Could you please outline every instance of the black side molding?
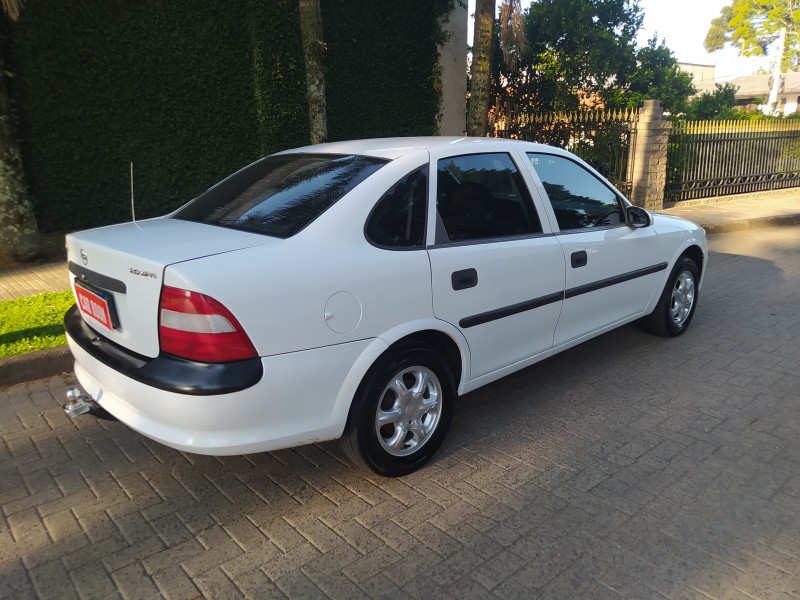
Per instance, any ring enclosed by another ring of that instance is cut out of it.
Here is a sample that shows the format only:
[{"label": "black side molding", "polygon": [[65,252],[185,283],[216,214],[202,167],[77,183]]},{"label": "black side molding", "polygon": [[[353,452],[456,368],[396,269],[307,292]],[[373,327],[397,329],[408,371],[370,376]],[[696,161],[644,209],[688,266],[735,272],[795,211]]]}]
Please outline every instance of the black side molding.
[{"label": "black side molding", "polygon": [[459,322],[460,327],[467,328],[475,326],[534,309],[553,303],[562,301],[563,297],[563,292],[558,292],[505,307],[463,318]]},{"label": "black side molding", "polygon": [[558,292],[537,298],[463,318],[459,322],[459,326],[465,329],[471,327],[537,308],[584,294],[641,277],[664,270],[668,267],[668,263],[665,262],[601,280],[588,284],[569,289],[564,292]]},{"label": "black side molding", "polygon": [[257,358],[227,363],[207,363],[192,361],[164,354],[154,358],[148,358],[132,352],[107,339],[90,328],[84,321],[76,305],[73,305],[65,315],[64,322],[65,330],[75,343],[92,356],[104,364],[130,378],[150,386],[170,392],[199,396],[225,394],[242,390],[251,387],[260,381],[263,375],[263,368],[261,360]]},{"label": "black side molding", "polygon": [[667,261],[652,266],[625,273],[566,290],[565,295],[565,299],[567,299],[631,280],[661,271],[666,269],[668,265]]}]

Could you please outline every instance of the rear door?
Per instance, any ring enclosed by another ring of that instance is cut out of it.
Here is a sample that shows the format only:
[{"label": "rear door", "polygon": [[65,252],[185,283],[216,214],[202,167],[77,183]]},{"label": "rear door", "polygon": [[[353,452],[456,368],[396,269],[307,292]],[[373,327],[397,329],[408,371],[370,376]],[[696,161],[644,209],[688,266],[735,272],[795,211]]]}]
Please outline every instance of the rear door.
[{"label": "rear door", "polygon": [[433,305],[435,315],[459,328],[468,341],[471,357],[471,368],[468,378],[475,378],[524,359],[552,347],[554,331],[561,309],[564,285],[564,259],[561,247],[540,217],[541,207],[534,204],[528,189],[528,180],[513,159],[509,145],[498,143],[491,146],[492,152],[464,154],[445,150],[431,151],[432,167],[431,198],[436,198],[436,205],[430,208],[435,224],[435,244],[428,247],[432,271]]},{"label": "rear door", "polygon": [[529,152],[527,156],[543,187],[542,191],[549,200],[558,229],[557,238],[563,247],[566,265],[566,284],[564,306],[555,334],[554,345],[559,345],[642,313],[657,287],[658,273],[667,267],[660,259],[659,243],[654,227],[632,228],[625,223],[624,205],[615,191],[582,164],[570,157],[542,152]]}]

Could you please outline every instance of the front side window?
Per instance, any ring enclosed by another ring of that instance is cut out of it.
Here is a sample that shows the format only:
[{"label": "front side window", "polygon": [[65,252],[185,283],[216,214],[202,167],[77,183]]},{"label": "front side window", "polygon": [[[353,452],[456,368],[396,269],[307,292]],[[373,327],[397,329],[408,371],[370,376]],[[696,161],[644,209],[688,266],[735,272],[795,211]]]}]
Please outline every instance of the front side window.
[{"label": "front side window", "polygon": [[619,225],[625,222],[624,213],[615,192],[582,166],[567,158],[555,155],[534,153],[527,154],[545,189],[554,210],[559,227],[562,231],[607,226]]},{"label": "front side window", "polygon": [[282,238],[290,237],[300,231],[361,182],[384,165],[387,161],[370,157],[347,155],[286,154],[266,157],[241,170],[207,191],[175,213],[174,218],[210,224]]},{"label": "front side window", "polygon": [[519,172],[508,154],[502,153],[486,153],[445,158],[438,161],[437,176],[437,204],[438,214],[447,237],[441,241],[437,232],[437,243],[507,237],[542,232],[541,227],[526,186]]},{"label": "front side window", "polygon": [[366,233],[368,240],[378,246],[393,248],[409,248],[424,246],[426,205],[428,181],[428,165],[417,169],[404,177],[385,193],[376,204],[367,222]]}]

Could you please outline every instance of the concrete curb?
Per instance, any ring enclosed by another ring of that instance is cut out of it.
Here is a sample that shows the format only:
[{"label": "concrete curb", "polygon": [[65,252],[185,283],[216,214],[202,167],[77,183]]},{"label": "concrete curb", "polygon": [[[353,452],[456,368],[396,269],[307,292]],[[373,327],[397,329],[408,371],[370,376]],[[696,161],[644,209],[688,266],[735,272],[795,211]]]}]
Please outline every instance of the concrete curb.
[{"label": "concrete curb", "polygon": [[73,358],[67,345],[57,347],[22,355],[10,357],[0,360],[0,388],[48,377],[73,370]]}]

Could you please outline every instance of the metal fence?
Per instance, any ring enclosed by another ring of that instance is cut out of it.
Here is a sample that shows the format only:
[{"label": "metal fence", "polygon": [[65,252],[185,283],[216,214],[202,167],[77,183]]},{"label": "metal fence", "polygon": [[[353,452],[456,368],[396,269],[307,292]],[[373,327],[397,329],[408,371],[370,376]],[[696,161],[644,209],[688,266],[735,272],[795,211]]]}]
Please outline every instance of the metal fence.
[{"label": "metal fence", "polygon": [[770,121],[687,121],[675,123],[669,137],[667,153],[667,176],[664,201],[671,203],[687,200],[800,186],[800,120]]},{"label": "metal fence", "polygon": [[624,193],[630,195],[632,175],[629,171],[629,156],[635,144],[635,127],[638,111],[632,110],[589,110],[515,115],[507,120],[503,119],[496,124],[494,132],[495,137],[520,139],[553,145],[569,150],[587,161]]}]

